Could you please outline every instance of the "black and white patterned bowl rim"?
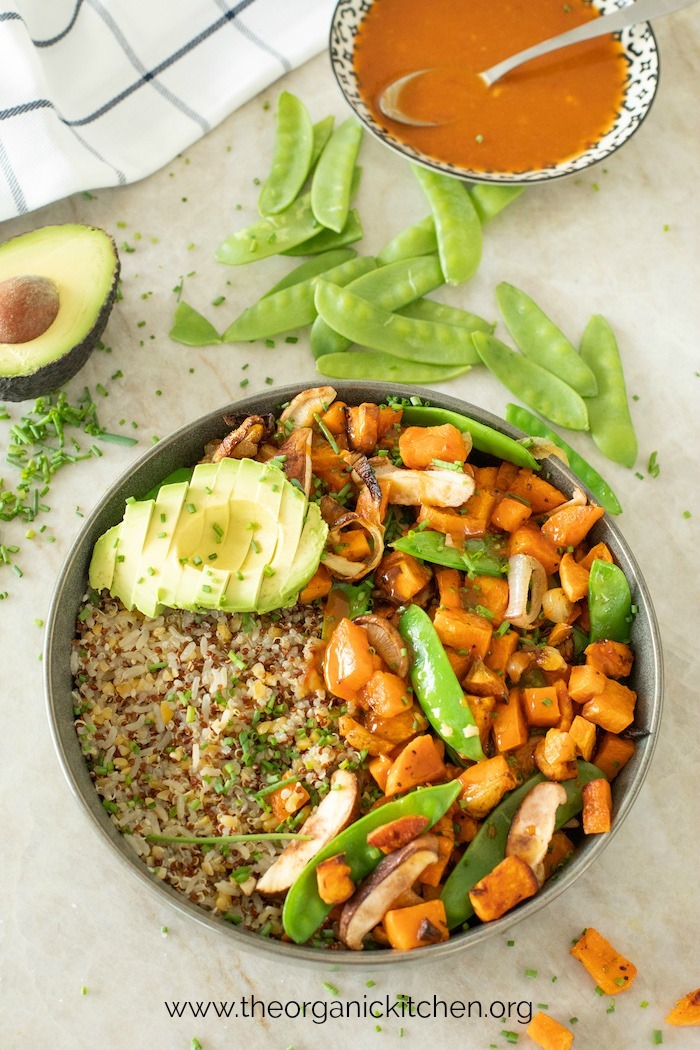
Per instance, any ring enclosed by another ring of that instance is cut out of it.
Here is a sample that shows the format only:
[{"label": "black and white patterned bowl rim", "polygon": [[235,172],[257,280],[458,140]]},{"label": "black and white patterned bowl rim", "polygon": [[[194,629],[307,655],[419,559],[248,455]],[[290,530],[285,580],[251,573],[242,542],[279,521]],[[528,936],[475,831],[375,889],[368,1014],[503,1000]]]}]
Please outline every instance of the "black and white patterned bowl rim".
[{"label": "black and white patterned bowl rim", "polygon": [[[642,23],[629,27],[618,34],[625,49],[627,72],[622,106],[612,129],[598,142],[576,158],[541,169],[503,173],[486,173],[436,160],[404,143],[391,132],[377,123],[360,96],[353,66],[354,40],[361,22],[375,0],[339,0],[332,21],[330,35],[330,55],[333,70],[339,85],[348,102],[368,129],[387,145],[414,161],[432,169],[478,182],[523,184],[543,181],[574,174],[607,158],[627,141],[638,128],[650,110],[659,81],[659,59],[657,43],[649,23]],[[632,0],[590,0],[603,15],[628,5]]]}]

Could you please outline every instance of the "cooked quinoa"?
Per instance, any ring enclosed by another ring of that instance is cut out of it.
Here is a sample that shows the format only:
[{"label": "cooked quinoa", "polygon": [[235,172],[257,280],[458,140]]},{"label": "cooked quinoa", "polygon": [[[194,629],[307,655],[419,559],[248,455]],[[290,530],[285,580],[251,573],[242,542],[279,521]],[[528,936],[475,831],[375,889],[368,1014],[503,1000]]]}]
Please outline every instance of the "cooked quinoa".
[{"label": "cooked quinoa", "polygon": [[[112,819],[141,860],[157,875],[196,903],[231,921],[270,936],[281,935],[281,906],[255,893],[256,881],[283,848],[284,842],[256,841],[215,847],[147,842],[147,834],[206,837],[296,830],[329,787],[330,775],[340,766],[355,768],[361,758],[335,731],[339,708],[333,708],[315,668],[323,613],[310,604],[264,616],[167,610],[154,620],[124,607],[105,592],[86,601],[80,613],[72,657],[76,727],[97,790]],[[281,822],[268,802],[270,785],[297,777],[278,794],[277,805],[289,798],[290,818]],[[293,802],[300,783],[311,796],[301,810]]]}]

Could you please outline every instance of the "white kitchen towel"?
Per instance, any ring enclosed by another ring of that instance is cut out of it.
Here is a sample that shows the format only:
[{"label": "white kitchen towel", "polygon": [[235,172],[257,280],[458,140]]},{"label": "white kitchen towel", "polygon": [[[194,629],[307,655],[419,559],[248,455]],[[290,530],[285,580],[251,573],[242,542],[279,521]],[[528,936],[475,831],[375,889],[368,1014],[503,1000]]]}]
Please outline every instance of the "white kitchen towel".
[{"label": "white kitchen towel", "polygon": [[16,216],[79,191],[128,183],[152,173],[275,80],[326,47],[335,0],[0,0],[0,220]]}]

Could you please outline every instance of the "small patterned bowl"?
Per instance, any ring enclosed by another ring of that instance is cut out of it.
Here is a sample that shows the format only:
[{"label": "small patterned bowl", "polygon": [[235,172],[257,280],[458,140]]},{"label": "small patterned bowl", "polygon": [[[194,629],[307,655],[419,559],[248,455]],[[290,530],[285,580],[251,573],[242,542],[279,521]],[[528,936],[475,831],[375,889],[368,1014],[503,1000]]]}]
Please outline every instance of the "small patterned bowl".
[{"label": "small patterned bowl", "polygon": [[[354,67],[354,53],[355,39],[362,20],[376,0],[338,0],[331,25],[329,46],[332,67],[338,83],[346,99],[364,125],[382,142],[407,158],[428,168],[471,181],[517,185],[540,182],[578,173],[590,166],[605,160],[625,143],[639,127],[650,110],[659,83],[659,57],[656,39],[649,23],[640,23],[624,30],[618,35],[624,47],[627,73],[622,104],[613,126],[598,142],[576,157],[550,166],[531,170],[507,172],[484,172],[438,160],[405,143],[393,128],[397,127],[392,120],[385,126],[377,121],[361,97]],[[603,15],[629,5],[633,0],[590,0]]]}]

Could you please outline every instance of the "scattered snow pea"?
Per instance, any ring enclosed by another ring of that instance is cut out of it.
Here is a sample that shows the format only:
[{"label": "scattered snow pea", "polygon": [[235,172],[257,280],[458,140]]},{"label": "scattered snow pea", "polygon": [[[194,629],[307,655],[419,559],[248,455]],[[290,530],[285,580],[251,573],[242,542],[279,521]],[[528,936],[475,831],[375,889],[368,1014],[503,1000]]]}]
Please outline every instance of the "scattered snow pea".
[{"label": "scattered snow pea", "polygon": [[291,886],[285,899],[282,918],[285,932],[295,942],[301,944],[309,940],[324,921],[332,909],[332,905],[324,904],[318,893],[316,870],[320,862],[340,853],[344,853],[352,881],[357,884],[374,870],[384,855],[379,849],[368,844],[367,835],[375,828],[404,816],[417,815],[427,817],[430,827],[444,815],[458,796],[461,786],[456,780],[445,784],[415,790],[397,800],[371,811],[350,825],[323,848],[307,865]]},{"label": "scattered snow pea", "polygon": [[323,274],[312,277],[264,297],[247,309],[227,328],[222,337],[223,342],[245,341],[264,338],[312,323],[316,316],[314,295],[318,282],[325,278],[336,282],[335,287],[339,287],[376,266],[375,260],[370,257],[359,256],[342,263]]},{"label": "scattered snow pea", "polygon": [[469,280],[478,269],[482,252],[482,235],[481,224],[475,207],[464,184],[455,178],[412,164],[412,169],[428,200],[435,224],[439,256],[447,284],[458,284]]},{"label": "scattered snow pea", "polygon": [[308,173],[312,157],[314,135],[311,120],[305,105],[295,95],[283,90],[278,97],[276,112],[276,130],[271,169],[263,184],[259,199],[259,211],[262,216],[278,213],[290,205],[299,193]]},{"label": "scattered snow pea", "polygon": [[[444,283],[444,278],[437,256],[433,254],[398,261],[377,268],[346,285],[350,290],[386,310],[392,311]],[[314,357],[343,351],[352,344],[350,340],[336,332],[319,315],[313,324],[310,337],[310,344]]]},{"label": "scattered snow pea", "polygon": [[249,263],[274,255],[299,244],[315,235],[322,227],[314,215],[309,193],[300,196],[285,210],[275,215],[271,215],[235,232],[222,242],[215,254],[217,261],[229,265],[240,265]]},{"label": "scattered snow pea", "polygon": [[616,565],[596,558],[591,565],[588,583],[588,601],[590,624],[590,642],[605,640],[621,642],[629,642],[632,614],[632,606],[629,584],[622,570]]},{"label": "scattered snow pea", "polygon": [[311,258],[297,266],[267,291],[262,298],[266,298],[286,288],[291,287],[356,257],[356,252],[351,248],[337,248],[320,254]]},{"label": "scattered snow pea", "polygon": [[312,172],[318,160],[333,132],[335,121],[334,115],[329,115],[315,123],[312,128],[313,135],[312,154],[308,172]]},{"label": "scattered snow pea", "polygon": [[447,367],[434,364],[405,361],[393,355],[377,351],[356,351],[352,350],[324,355],[316,360],[316,367],[319,374],[331,378],[351,380],[375,380],[379,382],[389,381],[400,382],[405,384],[440,383],[457,377],[470,370],[470,365]]},{"label": "scattered snow pea", "polygon": [[421,560],[465,571],[469,576],[482,575],[501,577],[507,572],[508,564],[507,558],[497,550],[497,542],[484,538],[468,538],[461,547],[447,546],[444,534],[427,530],[410,532],[391,543],[394,548],[409,554]]},{"label": "scattered snow pea", "polygon": [[484,364],[513,394],[554,423],[572,430],[588,430],[588,417],[585,402],[574,389],[561,379],[532,360],[512,350],[493,336],[486,333],[475,332],[471,337]]},{"label": "scattered snow pea", "polygon": [[403,316],[444,323],[464,328],[471,332],[478,331],[493,332],[495,325],[469,311],[430,299],[419,298],[396,310]]},{"label": "scattered snow pea", "polygon": [[482,183],[470,185],[468,191],[482,225],[485,224],[496,216],[512,202],[523,194],[525,186],[514,186]]},{"label": "scattered snow pea", "polygon": [[319,222],[326,227],[340,234],[347,219],[354,168],[362,137],[362,126],[351,116],[333,132],[320,156],[313,175],[311,187],[311,201],[314,214]]},{"label": "scattered snow pea", "polygon": [[540,465],[528,450],[512,438],[486,425],[456,412],[427,405],[410,406],[403,407],[402,421],[410,425],[427,426],[437,426],[450,422],[462,432],[467,431],[471,436],[474,448],[479,451],[536,471],[540,470]]},{"label": "scattered snow pea", "polygon": [[497,301],[507,327],[517,346],[527,357],[563,380],[583,397],[591,397],[597,393],[597,384],[595,375],[570,342],[555,324],[527,294],[507,282],[500,282],[496,289]]},{"label": "scattered snow pea", "polygon": [[472,342],[472,334],[464,329],[448,325],[402,317],[376,306],[364,298],[321,278],[316,288],[316,309],[330,327],[359,345],[382,351],[409,361],[443,365],[468,366],[479,361]]},{"label": "scattered snow pea", "polygon": [[591,434],[600,451],[608,458],[629,468],[633,467],[637,456],[637,442],[629,410],[623,371],[616,339],[608,322],[601,315],[594,315],[589,321],[582,338],[580,349],[582,359],[588,364],[596,376],[598,388],[597,396],[587,400]]},{"label": "scattered snow pea", "polygon": [[411,604],[401,616],[398,625],[399,632],[407,644],[411,661],[411,677],[414,693],[422,709],[436,733],[458,755],[478,762],[485,758],[481,745],[479,731],[461,685],[450,663],[441,641],[429,616],[421,607]]},{"label": "scattered snow pea", "polygon": [[[448,928],[453,929],[470,919],[474,913],[469,897],[469,892],[479,880],[489,873],[504,859],[506,842],[511,823],[522,801],[532,788],[546,779],[539,773],[529,779],[520,787],[506,795],[500,804],[487,816],[476,835],[449,876],[440,897],[445,905]],[[578,777],[560,782],[567,795],[567,802],[558,807],[555,824],[557,831],[582,810],[582,790],[585,784],[594,779],[600,779],[603,775],[599,769],[590,763],[578,760]]]},{"label": "scattered snow pea", "polygon": [[324,228],[308,240],[292,248],[287,249],[282,254],[288,256],[294,256],[313,255],[317,253],[340,248],[346,245],[352,244],[362,239],[364,232],[357,209],[350,209],[345,225],[340,233]]},{"label": "scattered snow pea", "polygon": [[222,338],[211,323],[202,315],[182,299],[178,304],[174,313],[173,325],[168,334],[172,340],[191,346],[204,346],[222,343]]},{"label": "scattered snow pea", "polygon": [[438,248],[434,220],[432,215],[404,229],[392,238],[377,255],[378,263],[382,265],[399,260],[437,252]]},{"label": "scattered snow pea", "polygon": [[622,508],[617,497],[607,483],[595,469],[557,434],[551,430],[540,420],[523,407],[509,403],[506,407],[506,420],[529,435],[549,439],[566,453],[570,468],[590,491],[598,502],[610,513],[616,515],[622,513]]}]

